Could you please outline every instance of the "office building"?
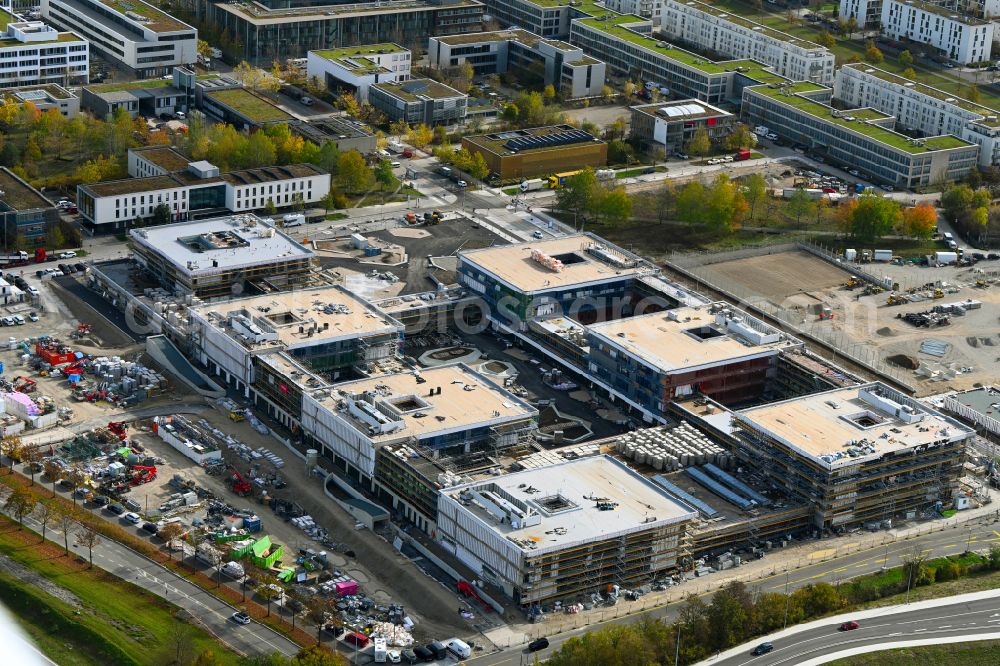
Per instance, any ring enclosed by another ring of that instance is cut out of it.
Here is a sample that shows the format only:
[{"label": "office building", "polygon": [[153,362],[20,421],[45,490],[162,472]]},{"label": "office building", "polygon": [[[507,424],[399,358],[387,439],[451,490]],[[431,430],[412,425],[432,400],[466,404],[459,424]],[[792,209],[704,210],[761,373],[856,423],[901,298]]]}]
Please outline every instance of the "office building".
[{"label": "office building", "polygon": [[894,132],[894,117],[870,108],[842,110],[829,105],[833,90],[813,83],[801,82],[777,86],[762,85],[743,88],[742,116],[750,125],[765,125],[785,139],[806,146],[812,151],[822,155],[830,162],[859,170],[865,177],[905,189],[912,189],[937,183],[959,180],[978,164],[979,146],[954,136],[946,135],[916,139]]},{"label": "office building", "polygon": [[212,118],[218,121],[232,124],[238,128],[249,130],[262,128],[268,125],[291,122],[296,118],[282,109],[265,96],[244,88],[228,88],[206,92],[201,98],[201,109]]},{"label": "office building", "polygon": [[327,143],[333,143],[339,151],[357,150],[363,155],[375,151],[377,146],[377,140],[370,127],[360,122],[347,117],[339,117],[328,117],[290,123],[291,130],[297,134],[321,147]]},{"label": "office building", "polygon": [[734,14],[728,10],[715,7],[709,3],[696,0],[665,0],[659,29],[667,38],[691,45],[698,50],[717,53],[729,58],[754,60],[769,66],[777,74],[794,81],[811,81],[831,85],[834,77],[835,55],[820,45],[768,27]]},{"label": "office building", "polygon": [[341,48],[309,51],[307,58],[307,75],[310,80],[317,79],[331,92],[353,94],[362,102],[368,101],[368,91],[371,84],[390,81],[405,81],[410,78],[411,62],[411,52],[397,44],[390,43],[345,47]]},{"label": "office building", "polygon": [[89,46],[87,40],[73,32],[62,32],[40,21],[24,21],[0,8],[0,88],[53,85],[67,86],[87,82],[89,75]]},{"label": "office building", "polygon": [[48,234],[54,224],[58,223],[60,219],[58,210],[53,203],[37,189],[5,167],[0,167],[0,227],[4,239],[10,240],[21,236],[29,247],[42,247],[46,245]]},{"label": "office building", "polygon": [[375,4],[341,3],[319,0],[307,3],[262,1],[251,4],[217,2],[213,0],[193,0],[198,14],[222,32],[241,36],[241,51],[235,58],[266,67],[275,60],[304,57],[311,51],[391,42],[412,50],[425,48],[428,36],[468,33],[482,28],[484,6],[476,0],[389,0]]},{"label": "office building", "polygon": [[38,86],[28,86],[17,88],[10,88],[0,89],[0,104],[9,99],[19,104],[29,102],[42,112],[52,109],[57,109],[65,118],[73,118],[80,112],[81,99],[68,90],[57,84],[50,84]]},{"label": "office building", "polygon": [[770,377],[774,376],[778,353],[800,347],[802,343],[760,320],[723,303],[715,303],[708,307],[688,307],[592,324],[586,328],[589,372],[609,385],[627,402],[649,414],[662,415],[674,398],[695,393],[706,395],[724,404],[737,404],[761,398]]},{"label": "office building", "polygon": [[122,3],[115,0],[41,0],[41,14],[46,20],[63,29],[76,31],[88,41],[94,50],[102,56],[127,68],[138,78],[151,78],[169,75],[176,65],[191,65],[197,61],[197,30],[161,10],[140,0]]},{"label": "office building", "polygon": [[681,558],[688,554],[688,526],[697,514],[693,509],[670,497],[658,486],[610,456],[594,456],[451,487],[440,492],[436,541],[484,580],[495,585],[523,607],[620,585],[621,589],[637,587],[678,568]]},{"label": "office building", "polygon": [[631,106],[630,132],[632,137],[663,146],[665,152],[681,151],[699,130],[705,130],[713,142],[721,141],[733,131],[737,121],[737,116],[706,103],[691,99]]},{"label": "office building", "polygon": [[468,96],[444,84],[428,79],[416,79],[404,82],[375,83],[369,87],[369,101],[374,108],[386,114],[390,120],[403,120],[410,124],[444,125],[462,122],[467,114]]},{"label": "office building", "polygon": [[975,435],[973,430],[882,383],[873,383],[855,387],[838,389],[734,412],[733,424],[739,444],[736,453],[745,462],[767,475],[777,487],[812,506],[815,527],[839,529],[884,521],[908,512],[950,507],[956,491],[967,444]]},{"label": "office building", "polygon": [[467,63],[471,65],[476,75],[515,73],[523,85],[553,85],[566,99],[601,96],[605,80],[605,64],[587,55],[579,48],[560,40],[542,38],[524,30],[505,30],[493,32],[434,37],[429,40],[428,55],[432,67],[443,68],[454,67]]},{"label": "office building", "polygon": [[598,168],[607,164],[607,143],[583,131],[568,125],[560,125],[517,130],[511,130],[491,134],[463,137],[461,147],[483,156],[492,173],[498,175],[501,180],[529,179],[544,175],[578,170],[588,166]]},{"label": "office building", "polygon": [[271,224],[251,214],[239,215],[129,230],[129,239],[135,262],[167,289],[177,294],[191,294],[199,298],[230,297],[246,293],[253,283],[281,286],[305,283],[314,253],[277,229]]},{"label": "office building", "polygon": [[951,93],[904,78],[884,70],[860,63],[846,64],[838,70],[834,90],[834,97],[847,105],[854,107],[870,107],[895,116],[897,127],[910,131],[914,130],[928,136],[950,134],[979,145],[979,166],[984,168],[1000,164],[1000,112],[958,97]]},{"label": "office building", "polygon": [[121,109],[134,118],[138,116],[173,116],[179,112],[188,113],[197,108],[201,108],[205,94],[210,91],[242,88],[241,83],[224,75],[198,75],[191,69],[184,67],[174,67],[171,79],[152,79],[87,85],[83,90],[82,107],[100,118],[106,118]]},{"label": "office building", "polygon": [[[179,221],[215,213],[260,211],[272,204],[279,209],[298,208],[321,201],[330,190],[330,175],[309,164],[299,164],[257,168],[221,173],[218,168],[204,161],[192,162],[168,148],[156,147],[151,150],[133,150],[129,157],[130,170],[135,164],[136,174],[162,170],[164,164],[170,163],[171,170],[150,175],[77,186],[78,207],[85,224],[104,230],[126,229],[138,219],[152,219],[158,206],[167,205],[172,220]],[[160,164],[155,164],[144,155],[156,156]]]}]

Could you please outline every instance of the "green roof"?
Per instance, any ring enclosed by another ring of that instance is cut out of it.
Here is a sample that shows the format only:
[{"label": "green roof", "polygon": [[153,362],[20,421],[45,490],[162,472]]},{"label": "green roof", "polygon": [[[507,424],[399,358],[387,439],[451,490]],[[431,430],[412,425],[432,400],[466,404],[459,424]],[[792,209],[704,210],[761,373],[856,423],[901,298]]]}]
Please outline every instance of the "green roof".
[{"label": "green roof", "polygon": [[[979,114],[985,117],[990,116],[1000,116],[998,111],[962,98],[937,88],[920,83],[864,63],[845,64],[845,67],[873,76],[895,85],[905,87],[916,92],[945,102],[968,111]],[[983,122],[989,126],[1000,126],[1000,121]]]},{"label": "green roof", "polygon": [[205,92],[206,96],[228,107],[252,121],[261,123],[293,120],[293,116],[284,111],[271,102],[242,88],[228,89]]},{"label": "green roof", "polygon": [[163,79],[146,79],[148,80],[125,81],[85,86],[87,89],[95,93],[105,93],[126,91],[144,89],[152,89],[172,86],[172,81],[168,81]]},{"label": "green roof", "polygon": [[374,60],[368,57],[394,53],[402,53],[408,49],[393,43],[384,43],[382,44],[367,45],[312,51],[317,56],[338,64],[356,73],[374,73],[380,71],[390,71],[386,68],[381,66]]},{"label": "green roof", "polygon": [[6,30],[8,23],[16,21],[16,17],[4,10],[0,8],[0,30]]},{"label": "green roof", "polygon": [[40,41],[22,42],[16,39],[0,39],[0,48],[4,48],[20,46],[28,47],[41,45],[70,42],[83,42],[87,40],[71,32],[60,32],[55,39]]},{"label": "green roof", "polygon": [[899,150],[912,154],[970,146],[975,145],[956,137],[947,135],[916,140],[869,121],[892,119],[893,117],[870,108],[839,111],[827,105],[804,96],[803,93],[829,90],[829,88],[809,82],[801,82],[780,87],[766,86],[753,86],[750,90],[829,123],[833,123]]},{"label": "green roof", "polygon": [[106,6],[124,15],[130,13],[142,16],[149,20],[142,22],[136,21],[136,23],[154,32],[168,32],[184,30],[193,30],[193,28],[159,9],[138,0],[99,0]]},{"label": "green roof", "polygon": [[[371,88],[376,88],[391,95],[410,102],[417,101],[425,97],[432,99],[442,99],[467,96],[447,85],[428,79],[412,79],[404,82],[389,82],[373,84]],[[419,89],[419,84],[426,84],[425,88]]]}]

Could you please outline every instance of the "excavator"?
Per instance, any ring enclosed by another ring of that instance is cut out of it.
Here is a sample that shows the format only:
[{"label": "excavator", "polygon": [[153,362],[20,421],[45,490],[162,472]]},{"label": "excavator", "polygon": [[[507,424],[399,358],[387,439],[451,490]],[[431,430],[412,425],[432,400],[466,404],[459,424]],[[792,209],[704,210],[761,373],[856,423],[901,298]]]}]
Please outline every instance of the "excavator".
[{"label": "excavator", "polygon": [[107,425],[109,431],[116,436],[122,443],[128,439],[127,430],[127,424],[124,420],[120,422],[109,422]]},{"label": "excavator", "polygon": [[890,294],[885,303],[889,306],[894,306],[903,305],[909,302],[905,298],[899,295],[895,294]]},{"label": "excavator", "polygon": [[851,275],[847,281],[843,286],[847,289],[852,290],[862,285],[862,281],[858,277]]},{"label": "excavator", "polygon": [[157,468],[154,466],[148,466],[136,465],[131,468],[132,477],[130,483],[131,486],[140,485],[154,480],[157,476]]},{"label": "excavator", "polygon": [[251,494],[253,489],[251,483],[247,481],[239,471],[234,468],[236,467],[229,466],[228,471],[232,473],[229,480],[230,484],[230,489],[236,494],[241,497],[245,497]]},{"label": "excavator", "polygon": [[20,377],[15,378],[13,387],[14,391],[26,394],[35,392],[37,388],[37,384],[35,380],[27,377],[20,376]]}]

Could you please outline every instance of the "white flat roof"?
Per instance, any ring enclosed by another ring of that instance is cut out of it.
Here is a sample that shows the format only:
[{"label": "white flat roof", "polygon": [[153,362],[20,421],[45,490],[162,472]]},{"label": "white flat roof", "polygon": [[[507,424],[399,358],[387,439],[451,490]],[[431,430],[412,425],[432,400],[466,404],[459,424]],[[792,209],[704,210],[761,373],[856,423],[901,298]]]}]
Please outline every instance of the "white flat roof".
[{"label": "white flat roof", "polygon": [[175,266],[180,273],[191,275],[211,274],[236,269],[298,259],[310,259],[315,255],[312,251],[255,215],[239,214],[231,216],[136,229],[129,231],[130,238],[135,242],[158,254]]},{"label": "white flat roof", "polygon": [[[491,529],[514,543],[529,556],[548,550],[557,550],[580,543],[591,542],[692,519],[697,515],[693,509],[673,499],[650,481],[611,456],[599,455],[483,480],[444,490],[443,494],[458,502],[460,495],[469,491],[499,492],[500,497],[541,516],[537,524],[515,529],[507,519],[502,523],[477,502],[461,503],[462,510],[472,514]],[[607,511],[598,508],[598,500],[615,506]]]},{"label": "white flat roof", "polygon": [[[713,314],[711,307],[686,307],[600,323],[587,326],[590,332],[607,344],[621,349],[665,373],[716,365],[770,353],[801,344],[798,340],[792,338],[744,313],[730,309],[731,316],[720,321],[718,314]],[[755,327],[737,328],[734,324],[755,322]],[[747,335],[760,334],[762,338],[755,340]]]},{"label": "white flat roof", "polygon": [[[870,384],[833,390],[734,412],[736,420],[752,425],[826,467],[843,466],[894,452],[964,439],[972,434],[972,430],[928,407],[880,383]],[[856,450],[854,455],[849,451],[852,447]],[[895,406],[901,407],[904,411],[895,410]]]},{"label": "white flat roof", "polygon": [[[461,258],[497,279],[524,293],[538,292],[609,281],[655,269],[639,257],[589,234],[578,234],[559,238],[459,252]],[[534,250],[562,262],[561,269],[557,270],[531,257]],[[623,263],[617,265],[603,257],[613,257]],[[587,249],[603,248],[603,256]]]}]

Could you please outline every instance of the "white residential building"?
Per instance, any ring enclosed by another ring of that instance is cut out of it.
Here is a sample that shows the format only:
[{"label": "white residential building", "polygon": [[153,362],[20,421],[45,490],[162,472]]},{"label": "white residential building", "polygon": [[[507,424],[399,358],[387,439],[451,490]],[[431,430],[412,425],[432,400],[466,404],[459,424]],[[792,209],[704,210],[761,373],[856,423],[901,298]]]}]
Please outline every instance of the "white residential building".
[{"label": "white residential building", "polygon": [[40,21],[22,21],[0,9],[0,88],[50,84],[67,85],[87,82],[89,75],[89,47],[86,40],[72,32],[61,32]]},{"label": "white residential building", "polygon": [[159,9],[138,0],[122,3],[112,0],[41,0],[41,13],[46,20],[57,26],[78,31],[102,55],[131,69],[139,78],[150,78],[170,74],[175,66],[193,64],[197,58],[197,30]]},{"label": "white residential building", "polygon": [[895,117],[896,123],[904,129],[916,130],[928,136],[953,135],[980,145],[979,166],[1000,165],[1000,112],[955,96],[939,89],[917,83],[883,70],[861,63],[847,64],[838,71],[834,89],[834,97],[851,107],[870,107]]},{"label": "white residential building", "polygon": [[411,64],[411,51],[395,43],[378,44],[309,51],[307,59],[307,75],[309,79],[317,78],[331,91],[349,92],[356,95],[360,102],[367,101],[369,87],[375,83],[391,81],[405,81],[410,78]]},{"label": "white residential building", "polygon": [[654,24],[658,24],[661,18],[664,0],[606,0],[603,5],[608,9],[620,14],[630,14],[653,19]]},{"label": "white residential building", "polygon": [[992,22],[958,14],[951,10],[934,4],[912,1],[884,0],[881,15],[882,32],[889,38],[898,40],[904,38],[929,45],[941,50],[951,59],[962,64],[978,63],[990,58],[994,29]]},{"label": "white residential building", "polygon": [[752,59],[770,66],[778,74],[794,81],[810,81],[827,85],[832,84],[835,64],[835,55],[820,45],[767,27],[706,3],[695,0],[665,0],[659,28],[668,39],[690,44],[699,50],[711,51],[730,58]]},{"label": "white residential building", "polygon": [[877,26],[881,19],[883,0],[841,0],[839,7],[839,18],[843,21],[847,21],[853,17],[857,23],[858,28],[872,28]]}]

